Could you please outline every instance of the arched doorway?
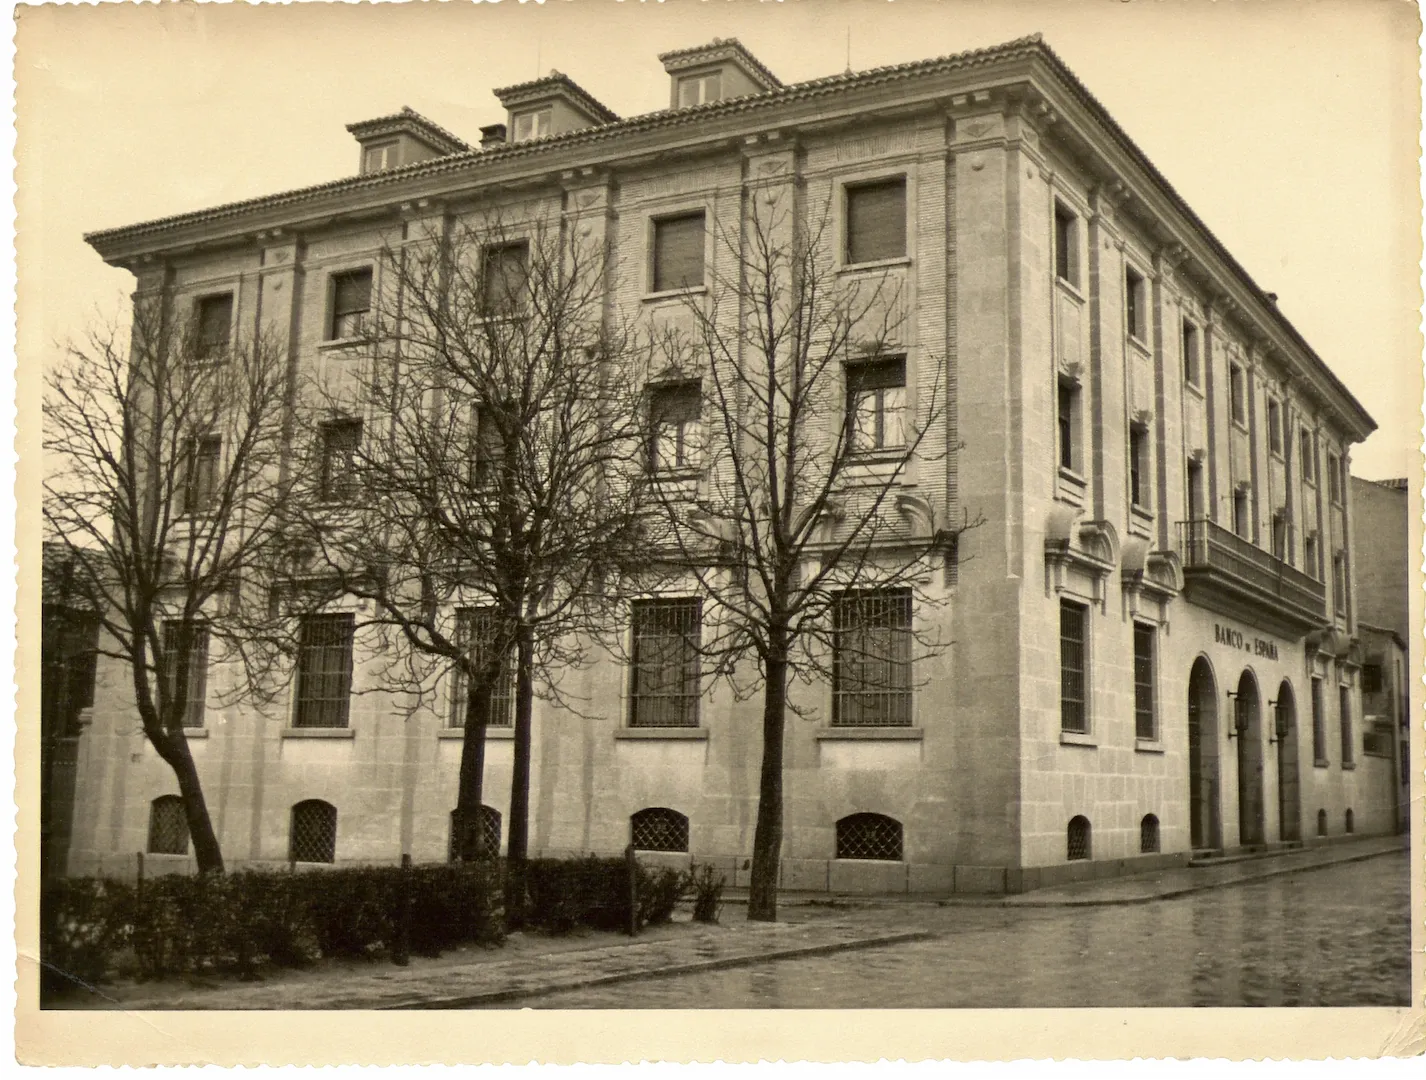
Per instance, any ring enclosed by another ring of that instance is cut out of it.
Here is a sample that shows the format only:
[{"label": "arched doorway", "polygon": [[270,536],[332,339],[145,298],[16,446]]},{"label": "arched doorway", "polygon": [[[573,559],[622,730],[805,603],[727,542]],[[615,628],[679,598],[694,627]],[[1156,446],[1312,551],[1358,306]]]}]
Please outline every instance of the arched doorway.
[{"label": "arched doorway", "polygon": [[1281,840],[1285,842],[1299,841],[1301,837],[1301,821],[1298,734],[1295,715],[1295,699],[1290,682],[1284,679],[1279,688],[1275,704],[1274,717],[1278,759],[1279,829]]},{"label": "arched doorway", "polygon": [[1217,738],[1218,726],[1216,685],[1211,667],[1205,657],[1198,657],[1191,671],[1188,693],[1189,789],[1191,847],[1197,850],[1222,848],[1222,841],[1219,808],[1219,754]]},{"label": "arched doorway", "polygon": [[1240,678],[1234,700],[1235,720],[1238,748],[1239,841],[1243,846],[1260,845],[1265,842],[1264,829],[1263,754],[1261,738],[1260,701],[1256,680],[1250,671],[1245,669]]}]

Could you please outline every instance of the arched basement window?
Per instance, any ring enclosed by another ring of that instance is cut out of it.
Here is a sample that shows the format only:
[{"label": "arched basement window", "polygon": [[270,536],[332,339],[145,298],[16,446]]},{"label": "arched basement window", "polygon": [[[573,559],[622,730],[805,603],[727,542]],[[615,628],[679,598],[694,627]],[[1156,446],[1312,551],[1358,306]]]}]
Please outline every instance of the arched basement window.
[{"label": "arched basement window", "polygon": [[684,815],[667,807],[653,807],[640,810],[631,816],[631,838],[635,850],[675,852],[687,852],[689,848],[689,819]]},{"label": "arched basement window", "polygon": [[1077,815],[1068,822],[1067,833],[1067,859],[1071,861],[1082,860],[1087,860],[1091,858],[1091,825],[1088,819],[1081,815]]},{"label": "arched basement window", "polygon": [[1317,835],[1325,838],[1328,834],[1328,817],[1326,809],[1319,809],[1317,817]]},{"label": "arched basement window", "polygon": [[1160,849],[1160,828],[1159,819],[1153,814],[1147,814],[1142,818],[1140,828],[1140,845],[1141,853],[1158,853]]},{"label": "arched basement window", "polygon": [[1345,831],[1348,835],[1354,833],[1354,811],[1349,807],[1345,812]]},{"label": "arched basement window", "polygon": [[289,861],[334,863],[337,812],[335,807],[321,800],[305,800],[292,806],[289,845]]},{"label": "arched basement window", "polygon": [[182,798],[177,795],[166,795],[155,799],[151,802],[147,848],[147,852],[156,854],[187,855],[189,848],[189,832]]},{"label": "arched basement window", "polygon": [[898,861],[903,860],[903,828],[900,822],[884,815],[872,813],[858,813],[840,819],[836,824],[836,859],[851,859]]}]

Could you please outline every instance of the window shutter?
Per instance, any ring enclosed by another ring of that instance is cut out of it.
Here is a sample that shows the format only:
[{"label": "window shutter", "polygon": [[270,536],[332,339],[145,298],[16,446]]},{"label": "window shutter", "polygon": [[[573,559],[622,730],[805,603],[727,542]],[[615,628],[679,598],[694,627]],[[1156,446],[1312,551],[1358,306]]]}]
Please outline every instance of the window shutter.
[{"label": "window shutter", "polygon": [[858,263],[901,257],[906,254],[905,187],[904,177],[846,189],[846,206],[847,262]]},{"label": "window shutter", "polygon": [[653,288],[655,292],[702,285],[704,280],[705,218],[703,212],[655,221]]}]

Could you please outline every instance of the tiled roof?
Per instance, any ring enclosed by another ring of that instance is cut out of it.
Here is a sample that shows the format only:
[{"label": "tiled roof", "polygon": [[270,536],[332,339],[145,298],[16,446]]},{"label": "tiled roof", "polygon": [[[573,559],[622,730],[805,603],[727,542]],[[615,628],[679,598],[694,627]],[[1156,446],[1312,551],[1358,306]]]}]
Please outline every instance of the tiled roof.
[{"label": "tiled roof", "polygon": [[459,153],[471,150],[470,145],[408,106],[404,106],[399,113],[349,124],[345,128],[359,139],[405,128],[415,128],[415,133],[438,148],[450,153]]},{"label": "tiled roof", "polygon": [[663,53],[658,56],[659,61],[664,64],[666,70],[673,71],[689,63],[696,63],[705,58],[718,59],[720,53],[729,52],[735,53],[745,64],[762,77],[770,88],[780,88],[784,85],[775,75],[744,47],[737,38],[714,39],[712,43]]},{"label": "tiled roof", "polygon": [[506,108],[534,100],[548,91],[562,91],[599,121],[606,124],[619,122],[620,118],[576,83],[568,76],[553,70],[549,76],[495,90],[494,94]]}]

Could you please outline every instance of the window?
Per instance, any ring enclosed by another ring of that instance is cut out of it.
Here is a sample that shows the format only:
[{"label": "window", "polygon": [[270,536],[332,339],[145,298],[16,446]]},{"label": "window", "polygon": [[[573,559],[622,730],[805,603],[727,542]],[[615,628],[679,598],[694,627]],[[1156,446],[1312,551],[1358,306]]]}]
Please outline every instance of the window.
[{"label": "window", "polygon": [[322,424],[320,429],[321,445],[321,456],[319,482],[319,499],[324,502],[342,502],[350,500],[357,490],[353,471],[361,439],[362,423],[358,420],[340,420]]},{"label": "window", "polygon": [[185,452],[185,472],[182,504],[184,513],[191,515],[208,513],[216,508],[222,452],[222,441],[220,436],[205,436],[188,440]]},{"label": "window", "polygon": [[1304,570],[1311,575],[1314,579],[1321,580],[1321,568],[1319,554],[1319,544],[1317,535],[1314,531],[1306,537],[1304,543]]},{"label": "window", "polygon": [[1380,694],[1383,688],[1383,666],[1377,662],[1370,662],[1363,665],[1361,669],[1361,686],[1363,694]]},{"label": "window", "polygon": [[1135,730],[1137,739],[1150,740],[1157,738],[1155,694],[1155,644],[1156,632],[1154,626],[1134,623]]},{"label": "window", "polygon": [[515,114],[514,119],[514,142],[521,142],[548,137],[551,133],[552,108],[547,107]]},{"label": "window", "polygon": [[474,436],[472,448],[471,469],[472,482],[479,487],[493,486],[498,482],[505,455],[505,444],[496,419],[496,409],[491,406],[478,406],[473,409],[474,425]]},{"label": "window", "polygon": [[398,163],[398,144],[394,141],[367,146],[363,153],[363,163],[362,170],[363,174],[375,173],[395,168]]},{"label": "window", "polygon": [[876,589],[841,593],[833,599],[833,726],[911,726],[911,701],[912,599],[910,589]]},{"label": "window", "polygon": [[1329,496],[1330,501],[1335,504],[1340,504],[1343,499],[1341,476],[1340,460],[1337,455],[1329,453],[1327,457],[1327,476]]},{"label": "window", "polygon": [[347,724],[352,671],[352,649],[355,619],[349,614],[304,616],[300,626],[294,726],[300,728],[345,728]]},{"label": "window", "polygon": [[671,809],[662,807],[642,809],[631,816],[631,841],[635,850],[671,852],[689,852],[689,821],[686,816]]},{"label": "window", "polygon": [[704,211],[699,211],[653,220],[652,291],[657,292],[698,287],[704,284],[705,242],[706,228]]},{"label": "window", "polygon": [[1079,436],[1080,426],[1079,415],[1079,388],[1077,384],[1062,377],[1058,382],[1057,397],[1057,414],[1059,464],[1061,468],[1076,472],[1080,467]]},{"label": "window", "polygon": [[1346,808],[1344,818],[1344,829],[1346,834],[1350,834],[1354,833],[1354,812],[1352,808]]},{"label": "window", "polygon": [[635,601],[632,607],[632,661],[629,723],[631,727],[697,727],[699,722],[700,672],[701,603],[696,597]]},{"label": "window", "polygon": [[1269,448],[1272,453],[1281,456],[1283,452],[1283,435],[1280,404],[1275,400],[1269,399],[1267,403],[1267,413]]},{"label": "window", "polygon": [[163,643],[165,666],[164,676],[172,693],[175,685],[178,660],[187,636],[187,682],[182,724],[186,728],[202,728],[204,724],[209,635],[208,628],[200,623],[171,620],[163,623]]},{"label": "window", "polygon": [[1324,837],[1328,836],[1328,817],[1326,809],[1319,809],[1317,817],[1317,836]]},{"label": "window", "polygon": [[1196,387],[1200,385],[1201,375],[1200,358],[1199,331],[1195,324],[1186,320],[1182,324],[1181,338],[1185,381]]},{"label": "window", "polygon": [[1145,281],[1144,276],[1131,267],[1126,267],[1125,279],[1126,327],[1130,336],[1139,341],[1147,341],[1148,334],[1147,323],[1147,307]]},{"label": "window", "polygon": [[[481,805],[474,826],[476,833],[476,851],[479,856],[493,857],[499,854],[501,843],[502,817],[499,811],[487,805]],[[452,810],[450,817],[450,838],[448,858],[454,862],[460,854],[460,810]]]},{"label": "window", "polygon": [[293,805],[291,812],[289,847],[289,862],[330,863],[334,862],[337,817],[336,807],[321,800],[306,800]]},{"label": "window", "polygon": [[1069,209],[1057,201],[1054,212],[1054,248],[1056,275],[1059,279],[1077,287],[1079,279],[1078,268],[1079,259],[1077,218]]},{"label": "window", "polygon": [[1300,433],[1300,464],[1302,479],[1309,483],[1315,482],[1315,465],[1314,442],[1311,431],[1304,429]]},{"label": "window", "polygon": [[905,358],[892,358],[846,365],[846,395],[851,448],[859,453],[903,446],[905,442],[904,417],[905,393]]},{"label": "window", "polygon": [[857,264],[904,257],[906,253],[906,184],[904,176],[864,184],[848,185],[845,190],[846,206],[846,233],[845,250],[846,264]]},{"label": "window", "polygon": [[1334,611],[1337,615],[1345,615],[1347,607],[1347,584],[1345,554],[1340,551],[1333,555],[1332,564],[1333,576],[1332,580]]},{"label": "window", "polygon": [[189,830],[182,798],[177,795],[165,795],[151,801],[148,835],[146,851],[153,854],[187,855],[189,848]]},{"label": "window", "polygon": [[701,411],[701,385],[697,380],[655,387],[650,392],[650,415],[653,437],[650,449],[650,467],[653,472],[663,474],[680,472],[698,468],[702,436]]},{"label": "window", "polygon": [[508,315],[519,310],[524,304],[528,282],[528,242],[521,241],[488,247],[484,253],[482,279],[482,312],[488,316]]},{"label": "window", "polygon": [[[482,653],[488,647],[498,628],[498,612],[493,606],[461,609],[456,612],[456,643],[466,650],[471,663],[478,667],[482,662]],[[502,661],[492,689],[487,722],[488,726],[508,727],[512,724],[514,697],[515,664],[508,652]],[[464,728],[468,704],[468,682],[465,669],[456,664],[453,668],[449,721],[449,727]]]},{"label": "window", "polygon": [[229,345],[233,307],[233,295],[229,293],[199,298],[196,307],[196,358],[201,360],[217,357],[224,353]]},{"label": "window", "polygon": [[1344,685],[1339,687],[1339,710],[1341,754],[1341,765],[1345,768],[1354,765],[1354,751],[1350,696],[1350,687]]},{"label": "window", "polygon": [[1241,426],[1246,426],[1247,420],[1247,404],[1243,370],[1235,364],[1230,364],[1229,375],[1230,410],[1233,422]]},{"label": "window", "polygon": [[1390,758],[1394,756],[1393,733],[1390,722],[1374,721],[1370,728],[1364,728],[1363,737],[1364,754],[1372,756]]},{"label": "window", "polygon": [[1195,521],[1202,520],[1205,516],[1204,478],[1202,464],[1200,460],[1190,459],[1187,464],[1187,511],[1189,521]]},{"label": "window", "polygon": [[1149,504],[1149,482],[1150,466],[1148,458],[1149,450],[1148,430],[1138,424],[1130,427],[1129,440],[1130,498],[1133,506],[1147,508]]},{"label": "window", "polygon": [[1314,763],[1318,765],[1327,765],[1326,733],[1322,679],[1314,677],[1311,681],[1311,701]]},{"label": "window", "polygon": [[901,823],[893,818],[873,813],[857,813],[838,820],[835,827],[837,859],[901,861],[903,857],[903,828]]},{"label": "window", "polygon": [[1234,491],[1233,500],[1233,526],[1235,534],[1245,539],[1250,539],[1250,508],[1248,491],[1243,486]]},{"label": "window", "polygon": [[1159,821],[1156,815],[1148,814],[1141,819],[1140,830],[1140,847],[1141,853],[1158,853],[1160,849],[1160,830]]},{"label": "window", "polygon": [[1289,527],[1285,510],[1280,510],[1274,514],[1272,521],[1272,552],[1275,558],[1285,562],[1289,560],[1290,555],[1288,539]]},{"label": "window", "polygon": [[1060,627],[1061,707],[1062,731],[1087,734],[1086,667],[1086,629],[1088,609],[1084,605],[1062,599]]},{"label": "window", "polygon": [[1089,820],[1080,814],[1070,820],[1067,829],[1067,860],[1072,861],[1089,860],[1091,856],[1091,826]]},{"label": "window", "polygon": [[328,329],[328,340],[340,340],[360,337],[365,330],[371,302],[372,271],[369,267],[331,275],[331,313]]},{"label": "window", "polygon": [[721,100],[721,72],[714,71],[680,78],[677,83],[679,108],[685,108]]}]

